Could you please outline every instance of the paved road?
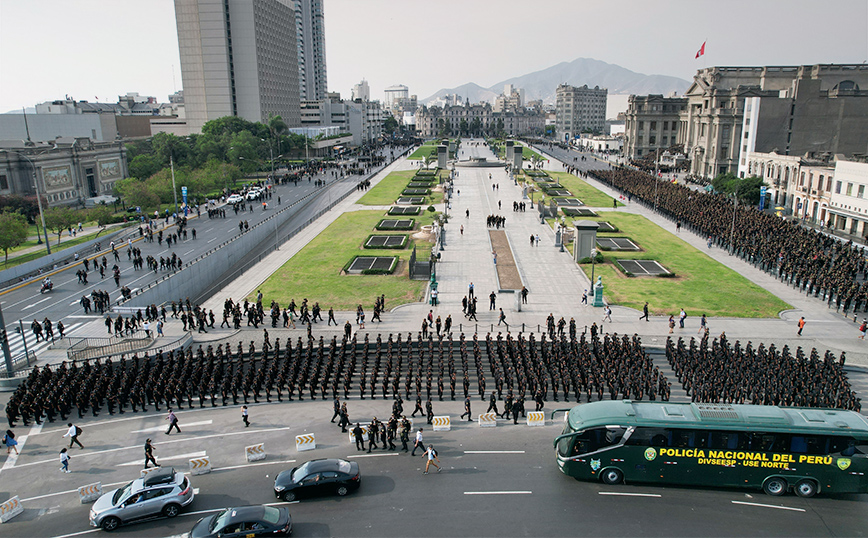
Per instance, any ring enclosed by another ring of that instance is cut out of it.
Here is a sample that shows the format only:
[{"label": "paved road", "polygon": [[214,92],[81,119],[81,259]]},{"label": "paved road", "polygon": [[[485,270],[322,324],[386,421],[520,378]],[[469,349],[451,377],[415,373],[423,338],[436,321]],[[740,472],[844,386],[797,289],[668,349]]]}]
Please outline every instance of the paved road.
[{"label": "paved road", "polygon": [[[26,512],[3,526],[3,536],[77,536],[90,530],[87,521],[90,505],[80,505],[74,488],[97,481],[113,488],[139,475],[144,438],[154,437],[157,457],[165,465],[185,466],[188,459],[207,452],[215,472],[190,478],[199,493],[188,511],[176,520],[156,520],[123,528],[118,533],[132,537],[170,536],[188,531],[201,515],[231,505],[278,502],[270,491],[275,473],[316,457],[351,457],[360,462],[363,478],[361,491],[344,498],[328,498],[291,503],[296,536],[627,536],[854,536],[864,534],[867,494],[803,499],[791,495],[774,499],[756,491],[623,485],[614,487],[572,480],[558,472],[550,443],[560,430],[560,420],[535,428],[500,421],[495,429],[481,429],[474,423],[458,422],[462,402],[435,402],[435,413],[452,415],[452,432],[428,432],[424,439],[437,447],[445,472],[422,476],[424,459],[394,452],[358,453],[345,435],[330,422],[331,403],[319,401],[251,405],[251,427],[243,429],[237,406],[179,412],[182,434],[164,435],[164,414],[102,417],[83,423],[85,450],[72,450],[71,474],[59,473],[56,455],[63,443],[62,430],[55,423],[28,437],[14,466],[6,463],[0,471],[5,495],[20,495]],[[349,403],[351,417],[363,420],[375,415],[387,416],[389,402],[352,399]],[[268,457],[263,462],[245,463],[242,447],[264,441]],[[297,453],[293,436],[310,431],[317,436],[315,451]],[[482,412],[482,403],[474,400],[474,411]]]},{"label": "paved road", "polygon": [[[38,353],[49,344],[45,341],[37,343],[29,328],[33,319],[43,320],[46,316],[55,323],[61,320],[66,328],[65,335],[72,335],[85,324],[102,316],[92,314],[85,315],[79,303],[81,296],[96,290],[107,290],[113,302],[120,298],[120,291],[113,281],[111,267],[116,262],[109,253],[105,279],[100,279],[98,272],[91,270],[88,275],[89,285],[79,284],[75,273],[81,266],[72,264],[53,275],[54,289],[48,294],[40,294],[41,281],[37,280],[24,285],[14,286],[0,293],[0,303],[9,336],[10,349],[13,356],[24,352],[25,346],[21,335],[15,332],[19,325],[18,320],[22,320],[29,351]],[[226,218],[209,219],[205,211],[201,217],[190,216],[188,227],[197,231],[195,241],[189,233],[188,238],[169,248],[156,241],[149,243],[136,237],[134,245],[142,251],[142,257],[152,256],[157,259],[177,254],[183,261],[189,261],[203,254],[221,242],[237,235],[239,221],[247,220],[251,228],[274,213],[271,209],[264,211],[258,208],[236,214],[228,205]],[[298,214],[281,228],[281,236],[300,225],[313,213],[328,204],[331,196],[336,197],[353,188],[362,176],[351,176],[335,181],[329,172],[313,176],[313,180],[326,178],[328,186],[317,188],[311,181],[275,186],[273,198],[269,203],[270,208],[277,208],[277,198],[281,196],[281,207],[286,206],[317,191],[321,193],[313,203],[304,203],[291,210]],[[121,286],[127,286],[134,292],[168,274],[164,270],[157,273],[143,269],[136,272],[127,257],[125,244],[117,249],[120,256]],[[164,233],[174,231],[174,225]],[[251,259],[259,254],[253,252]]]}]

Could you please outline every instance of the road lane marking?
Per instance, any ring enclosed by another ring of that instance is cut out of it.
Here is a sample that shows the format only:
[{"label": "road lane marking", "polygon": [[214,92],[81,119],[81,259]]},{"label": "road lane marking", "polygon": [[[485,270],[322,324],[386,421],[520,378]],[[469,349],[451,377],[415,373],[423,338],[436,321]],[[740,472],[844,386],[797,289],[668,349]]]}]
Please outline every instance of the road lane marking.
[{"label": "road lane marking", "polygon": [[753,506],[777,509],[793,511],[803,512],[807,511],[804,509],[791,507],[771,505],[766,504],[737,501],[734,500],[730,502],[734,504]]},{"label": "road lane marking", "polygon": [[598,492],[599,495],[618,496],[623,496],[646,497],[653,497],[658,498],[663,496],[661,494],[639,493],[615,492]]},{"label": "road lane marking", "polygon": [[523,454],[526,452],[523,450],[501,450],[503,451],[495,450],[471,450],[469,451],[464,451],[465,454]]},{"label": "road lane marking", "polygon": [[102,531],[101,527],[88,530],[64,535],[60,535],[53,537],[56,538],[69,538],[86,534],[88,534]]},{"label": "road lane marking", "polygon": [[26,306],[22,308],[22,310],[26,310],[30,308],[34,307],[39,304],[46,301],[50,300],[50,297],[47,297],[43,299],[32,304]]},{"label": "road lane marking", "polygon": [[[254,434],[290,430],[292,427],[281,427],[279,428],[274,428],[257,430],[253,430],[248,432],[232,432],[201,436],[181,438],[154,443],[154,446],[159,446],[185,442],[202,440],[212,438]],[[86,453],[75,451],[76,457],[80,458],[135,449],[141,450],[142,445],[138,444],[132,446],[122,447]],[[54,458],[50,459],[27,463],[15,466],[16,469],[26,467],[37,465],[44,465],[48,463],[53,463],[57,460]]]},{"label": "road lane marking", "polygon": [[478,492],[464,492],[464,495],[517,495],[532,494],[532,491],[482,491]]},{"label": "road lane marking", "polygon": [[[189,459],[202,457],[207,455],[205,451],[199,451],[197,452],[170,456],[160,457],[159,462]],[[116,464],[117,467],[124,466],[135,466],[143,464],[139,458],[137,460],[129,462],[124,463]]]},{"label": "road lane marking", "polygon": [[4,470],[14,468],[21,450],[23,450],[27,440],[30,435],[34,435],[40,432],[45,422],[38,424],[34,424],[27,435],[20,436],[17,447],[18,451],[17,453],[10,453],[2,468],[0,468],[0,473]]},{"label": "road lane marking", "polygon": [[371,454],[353,455],[347,456],[348,460],[350,458],[359,458],[376,457],[391,456],[395,456],[399,455],[396,451],[395,453],[375,454]]},{"label": "road lane marking", "polygon": [[[61,495],[73,493],[78,493],[78,489],[72,489],[74,490],[69,490],[46,494],[20,500],[20,502],[24,502],[36,500]],[[101,484],[104,489],[112,488],[115,486],[126,484],[130,482],[128,479],[124,481],[106,484]]]},{"label": "road lane marking", "polygon": [[195,248],[193,248],[183,253],[182,255],[185,256],[195,251]]},{"label": "road lane marking", "polygon": [[[144,429],[131,431],[131,433],[145,433],[161,431],[167,427],[165,425],[156,426]],[[184,423],[186,429],[193,426],[208,425],[212,424],[214,420],[207,420],[205,421],[194,422]]]},{"label": "road lane marking", "polygon": [[259,463],[250,463],[241,465],[222,467],[212,467],[212,472],[231,470],[243,468],[249,468],[249,467],[266,465],[294,463],[298,460],[283,460],[281,461],[274,461]]},{"label": "road lane marking", "polygon": [[212,243],[212,242],[217,240],[217,237],[211,239],[206,243],[208,244]]}]

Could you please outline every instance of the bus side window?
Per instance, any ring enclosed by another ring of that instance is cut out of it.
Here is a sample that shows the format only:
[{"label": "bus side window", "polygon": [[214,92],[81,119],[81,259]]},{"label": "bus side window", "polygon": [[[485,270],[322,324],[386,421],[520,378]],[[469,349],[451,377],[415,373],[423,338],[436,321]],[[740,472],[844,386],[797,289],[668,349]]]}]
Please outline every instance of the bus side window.
[{"label": "bus side window", "polygon": [[808,449],[808,444],[805,437],[800,435],[791,435],[791,441],[790,452],[796,454],[805,454]]},{"label": "bus side window", "polygon": [[728,449],[729,450],[733,450],[738,448],[739,440],[739,434],[735,432],[729,432],[715,431],[710,433],[710,443],[709,448],[720,450]]}]

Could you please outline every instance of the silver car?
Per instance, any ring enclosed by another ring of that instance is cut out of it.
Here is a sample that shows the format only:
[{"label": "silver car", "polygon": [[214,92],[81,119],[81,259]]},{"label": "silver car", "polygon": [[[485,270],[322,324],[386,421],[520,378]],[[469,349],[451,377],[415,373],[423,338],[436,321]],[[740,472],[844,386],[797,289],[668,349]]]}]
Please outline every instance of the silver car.
[{"label": "silver car", "polygon": [[90,512],[90,525],[111,532],[121,525],[140,520],[163,516],[171,518],[177,516],[182,508],[190,504],[194,498],[193,488],[188,478],[171,468],[159,468],[144,477],[133,481],[122,487],[104,494],[94,504]]}]

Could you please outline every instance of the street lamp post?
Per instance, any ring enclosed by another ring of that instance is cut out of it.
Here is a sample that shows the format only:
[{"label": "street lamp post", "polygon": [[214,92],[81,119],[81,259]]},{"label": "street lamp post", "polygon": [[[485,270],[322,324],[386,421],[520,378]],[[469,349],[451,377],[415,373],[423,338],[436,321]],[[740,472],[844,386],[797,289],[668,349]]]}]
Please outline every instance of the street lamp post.
[{"label": "street lamp post", "polygon": [[731,227],[730,242],[729,240],[730,245],[729,252],[731,256],[734,252],[734,231],[736,218],[737,206],[737,191],[733,195],[734,206],[733,207],[733,214]]},{"label": "street lamp post", "polygon": [[592,248],[590,252],[591,259],[592,263],[592,270],[590,290],[590,296],[593,297],[594,295],[594,288],[595,266],[595,259],[597,252],[596,248]]},{"label": "street lamp post", "polygon": [[177,191],[176,187],[173,160],[173,155],[170,155],[170,165],[172,181],[173,189],[173,194],[175,210],[175,216],[177,217],[178,212]]},{"label": "street lamp post", "polygon": [[[13,150],[3,149],[2,151],[10,153],[14,153],[28,161],[32,167],[33,173],[33,180],[35,189],[42,227],[45,238],[45,242],[47,254],[51,255],[50,242],[45,223],[45,218],[40,194],[37,170],[35,164],[31,158],[24,154]],[[41,242],[41,237],[38,241]]]}]

